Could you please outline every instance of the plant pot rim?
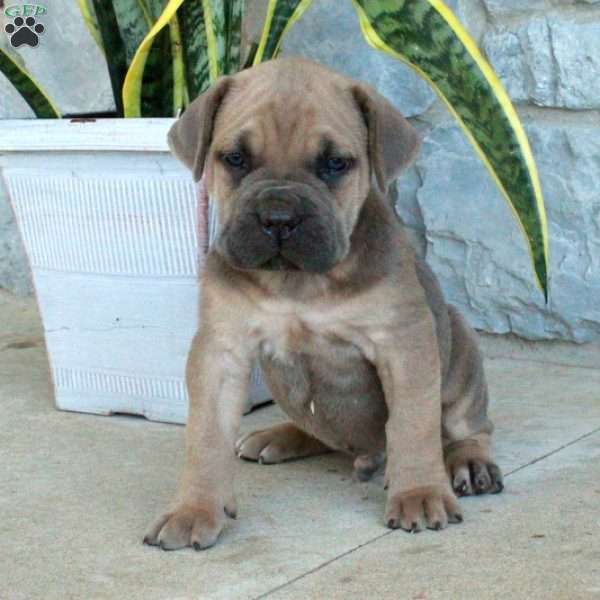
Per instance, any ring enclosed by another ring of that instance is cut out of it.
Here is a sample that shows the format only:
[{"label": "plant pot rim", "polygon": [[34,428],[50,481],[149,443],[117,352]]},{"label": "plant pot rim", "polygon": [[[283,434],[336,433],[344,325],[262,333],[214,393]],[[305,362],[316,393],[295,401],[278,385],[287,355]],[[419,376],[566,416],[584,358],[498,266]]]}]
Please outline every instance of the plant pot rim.
[{"label": "plant pot rim", "polygon": [[114,152],[169,152],[166,136],[169,129],[174,122],[175,118],[146,118],[134,119],[112,118],[74,118],[72,119],[10,119],[0,121],[0,153],[21,152],[73,151],[80,152],[90,151],[99,152],[105,151]]}]

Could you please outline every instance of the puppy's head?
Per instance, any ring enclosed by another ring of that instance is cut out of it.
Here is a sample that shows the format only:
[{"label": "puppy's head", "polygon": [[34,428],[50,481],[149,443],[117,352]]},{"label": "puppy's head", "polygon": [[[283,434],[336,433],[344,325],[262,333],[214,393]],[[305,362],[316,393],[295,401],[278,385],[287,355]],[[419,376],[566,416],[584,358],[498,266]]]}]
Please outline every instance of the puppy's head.
[{"label": "puppy's head", "polygon": [[419,146],[416,132],[391,104],[370,88],[309,61],[298,59],[283,59],[269,62],[220,80],[193,102],[169,132],[169,145],[176,156],[192,170],[195,179],[199,180],[204,172],[211,197],[217,201],[220,227],[215,249],[233,266],[240,269],[297,270],[319,273],[327,272],[348,254],[352,232],[371,186],[376,186],[384,195],[390,182],[413,160]]}]

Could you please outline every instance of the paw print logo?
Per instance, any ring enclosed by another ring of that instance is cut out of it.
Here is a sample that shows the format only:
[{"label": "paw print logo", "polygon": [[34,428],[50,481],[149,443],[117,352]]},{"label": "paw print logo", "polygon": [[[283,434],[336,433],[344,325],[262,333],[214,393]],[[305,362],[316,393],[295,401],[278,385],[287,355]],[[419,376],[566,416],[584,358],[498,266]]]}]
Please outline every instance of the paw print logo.
[{"label": "paw print logo", "polygon": [[44,34],[45,28],[41,23],[37,23],[35,18],[30,16],[25,19],[17,15],[12,23],[8,23],[5,27],[5,32],[8,34],[11,45],[16,48],[23,45],[27,45],[35,48],[39,42],[39,35]]}]

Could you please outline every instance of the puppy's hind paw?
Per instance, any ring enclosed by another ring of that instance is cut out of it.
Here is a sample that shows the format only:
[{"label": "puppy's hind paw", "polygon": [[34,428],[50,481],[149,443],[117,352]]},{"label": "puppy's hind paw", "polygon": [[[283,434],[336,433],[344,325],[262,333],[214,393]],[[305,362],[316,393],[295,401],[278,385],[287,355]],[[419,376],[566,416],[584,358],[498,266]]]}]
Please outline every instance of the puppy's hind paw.
[{"label": "puppy's hind paw", "polygon": [[450,474],[453,488],[458,496],[463,496],[500,493],[504,489],[503,478],[500,468],[494,463],[490,461],[473,460],[463,463],[459,463],[455,464]]},{"label": "puppy's hind paw", "polygon": [[248,460],[256,461],[262,464],[276,464],[287,460],[298,459],[331,451],[326,445],[301,430],[291,423],[283,423],[263,430],[255,431],[239,439],[235,447],[236,452],[239,457]]}]

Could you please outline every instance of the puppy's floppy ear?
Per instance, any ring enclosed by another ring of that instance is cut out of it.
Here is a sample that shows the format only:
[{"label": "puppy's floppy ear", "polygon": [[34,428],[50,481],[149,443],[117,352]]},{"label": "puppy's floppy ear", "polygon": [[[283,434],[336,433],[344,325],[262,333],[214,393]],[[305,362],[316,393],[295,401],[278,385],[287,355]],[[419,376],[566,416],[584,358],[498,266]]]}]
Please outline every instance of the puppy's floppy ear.
[{"label": "puppy's floppy ear", "polygon": [[211,143],[215,116],[231,84],[232,77],[223,77],[192,102],[181,116],[173,125],[168,133],[167,140],[172,153],[191,170],[195,181],[199,181],[201,179],[207,154]]},{"label": "puppy's floppy ear", "polygon": [[420,139],[417,132],[411,125],[388,100],[367,85],[361,84],[353,87],[352,92],[365,120],[368,130],[368,148],[371,165],[380,191],[385,194],[390,183],[397,178],[401,171],[414,161],[420,148]]}]

